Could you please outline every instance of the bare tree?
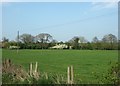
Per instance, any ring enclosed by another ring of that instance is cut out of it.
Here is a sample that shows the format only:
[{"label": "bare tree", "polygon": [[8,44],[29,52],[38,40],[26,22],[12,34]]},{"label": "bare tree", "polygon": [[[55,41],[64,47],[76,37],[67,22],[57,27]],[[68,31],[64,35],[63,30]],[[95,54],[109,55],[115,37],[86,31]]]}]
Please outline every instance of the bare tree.
[{"label": "bare tree", "polygon": [[79,39],[79,43],[87,43],[88,42],[85,38],[85,37],[80,36]]},{"label": "bare tree", "polygon": [[116,36],[112,34],[107,34],[109,35],[105,35],[102,40],[102,42],[107,43],[117,43],[117,37]]},{"label": "bare tree", "polygon": [[5,37],[3,37],[2,40],[2,42],[10,42],[8,41],[10,40]]},{"label": "bare tree", "polygon": [[36,39],[38,42],[45,43],[52,41],[52,39],[53,39],[51,35],[46,33],[40,33],[42,34],[38,34],[36,37]]},{"label": "bare tree", "polygon": [[117,41],[117,37],[116,36],[112,34],[107,34],[109,35],[106,35],[103,37],[102,42],[104,46],[104,48],[109,49],[117,49],[117,44],[118,46]]},{"label": "bare tree", "polygon": [[54,39],[50,42],[53,43],[58,43],[58,41]]},{"label": "bare tree", "polygon": [[80,37],[76,36],[74,37],[70,40],[67,42],[69,43],[74,47],[72,48],[78,49],[80,47],[79,42],[79,38]]},{"label": "bare tree", "polygon": [[99,41],[97,37],[95,36],[92,41],[94,43],[98,43]]},{"label": "bare tree", "polygon": [[34,42],[34,37],[30,34],[25,34],[27,33],[20,35],[20,40],[25,43],[30,43]]}]

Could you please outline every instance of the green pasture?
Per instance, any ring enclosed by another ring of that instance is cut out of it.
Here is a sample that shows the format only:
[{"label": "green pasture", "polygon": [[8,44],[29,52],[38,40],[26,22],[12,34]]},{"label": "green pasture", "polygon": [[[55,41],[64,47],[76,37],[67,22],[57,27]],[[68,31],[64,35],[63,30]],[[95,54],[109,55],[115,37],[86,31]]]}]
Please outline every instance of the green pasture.
[{"label": "green pasture", "polygon": [[27,71],[29,67],[29,65],[31,62],[35,64],[36,60],[38,63],[40,73],[41,72],[45,72],[55,74],[55,73],[60,74],[62,74],[66,76],[67,78],[67,67],[72,65],[74,68],[74,79],[80,81],[80,83],[97,83],[98,81],[95,76],[96,75],[101,76],[103,73],[106,74],[108,69],[110,68],[113,63],[117,62],[118,58],[118,51],[114,50],[19,50],[18,54],[16,50],[3,49],[2,52],[2,59],[8,58],[12,60],[14,64],[22,65]]}]

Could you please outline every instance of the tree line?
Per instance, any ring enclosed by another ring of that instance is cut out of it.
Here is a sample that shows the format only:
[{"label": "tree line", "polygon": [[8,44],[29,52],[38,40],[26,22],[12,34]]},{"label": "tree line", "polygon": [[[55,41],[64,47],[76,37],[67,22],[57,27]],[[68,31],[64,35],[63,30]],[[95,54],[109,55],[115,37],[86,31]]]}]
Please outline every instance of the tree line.
[{"label": "tree line", "polygon": [[96,37],[93,38],[91,42],[88,41],[88,39],[87,41],[85,37],[79,36],[81,37],[77,36],[76,36],[72,38],[66,42],[59,42],[53,38],[50,34],[46,33],[41,33],[35,36],[34,36],[30,34],[25,33],[21,35],[16,37],[16,41],[8,41],[10,40],[5,37],[3,37],[2,42],[2,48],[9,48],[11,46],[19,46],[21,50],[22,49],[49,49],[51,47],[55,46],[57,44],[66,44],[68,47],[65,49],[70,49],[71,46],[73,50],[74,49],[81,49],[79,50],[83,49],[82,50],[86,49],[93,50],[116,50],[120,49],[120,40],[118,40],[116,36],[112,34],[110,34],[104,35],[102,39],[100,40]]}]

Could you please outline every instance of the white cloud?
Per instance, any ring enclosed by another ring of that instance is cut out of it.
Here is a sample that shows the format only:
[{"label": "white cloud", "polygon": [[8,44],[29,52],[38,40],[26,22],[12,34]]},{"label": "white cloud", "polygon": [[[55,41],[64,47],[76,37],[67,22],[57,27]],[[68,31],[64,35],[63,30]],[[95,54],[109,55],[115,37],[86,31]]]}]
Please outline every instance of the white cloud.
[{"label": "white cloud", "polygon": [[[92,9],[90,10],[100,10],[104,9],[117,8],[118,6],[118,4],[117,0],[115,1],[116,0],[112,0],[109,2],[92,2]],[[108,1],[110,0],[106,0]]]},{"label": "white cloud", "polygon": [[92,2],[93,5],[97,6],[106,7],[104,8],[115,7],[117,4],[117,2]]}]

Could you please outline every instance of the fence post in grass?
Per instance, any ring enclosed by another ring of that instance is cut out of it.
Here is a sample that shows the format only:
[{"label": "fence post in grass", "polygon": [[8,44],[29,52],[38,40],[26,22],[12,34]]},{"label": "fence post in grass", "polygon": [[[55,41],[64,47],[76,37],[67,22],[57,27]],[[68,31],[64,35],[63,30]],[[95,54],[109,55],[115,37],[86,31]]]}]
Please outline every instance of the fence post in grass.
[{"label": "fence post in grass", "polygon": [[36,61],[34,68],[35,66],[35,69],[32,73],[34,78],[35,78],[37,81],[39,77],[38,70],[38,63]]},{"label": "fence post in grass", "polygon": [[36,61],[35,67],[35,71],[33,72],[37,73],[37,69],[38,65]]},{"label": "fence post in grass", "polygon": [[67,76],[68,80],[67,78],[68,84],[70,84],[70,68],[69,66],[67,70],[67,74],[68,78]]},{"label": "fence post in grass", "polygon": [[67,80],[68,84],[73,84],[73,76],[74,78],[73,71],[73,66],[69,66],[71,67],[68,67],[67,72]]},{"label": "fence post in grass", "polygon": [[30,63],[30,75],[32,78],[32,63]]},{"label": "fence post in grass", "polygon": [[45,78],[48,79],[48,76],[46,72],[45,74]]},{"label": "fence post in grass", "polygon": [[71,84],[73,84],[73,76],[74,78],[73,71],[73,66],[71,66]]}]

